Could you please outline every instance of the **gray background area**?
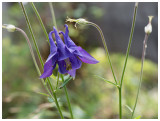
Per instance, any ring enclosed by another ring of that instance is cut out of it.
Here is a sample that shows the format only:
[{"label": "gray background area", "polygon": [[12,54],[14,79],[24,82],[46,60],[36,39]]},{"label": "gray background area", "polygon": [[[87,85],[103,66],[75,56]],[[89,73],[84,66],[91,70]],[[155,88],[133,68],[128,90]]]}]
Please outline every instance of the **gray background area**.
[{"label": "gray background area", "polygon": [[[92,15],[89,15],[88,19],[91,20],[99,25],[103,31],[104,35],[106,39],[108,48],[110,52],[120,52],[125,53],[127,49],[128,42],[131,28],[132,20],[133,17],[134,3],[88,3],[87,7],[88,6],[96,5],[104,10],[104,16],[100,19],[96,20]],[[154,16],[152,23],[153,30],[151,35],[149,36],[148,45],[146,56],[146,58],[147,58],[157,63],[158,63],[158,4],[156,3],[139,3],[136,22],[135,27],[135,32],[134,32],[132,44],[131,49],[131,55],[141,58],[142,50],[144,35],[144,26],[148,25],[148,20],[147,16],[152,15]],[[91,43],[92,40],[96,39],[100,40],[99,35],[95,30],[90,30],[93,31],[89,33],[90,37],[88,44]],[[102,45],[101,41],[98,43]]]}]

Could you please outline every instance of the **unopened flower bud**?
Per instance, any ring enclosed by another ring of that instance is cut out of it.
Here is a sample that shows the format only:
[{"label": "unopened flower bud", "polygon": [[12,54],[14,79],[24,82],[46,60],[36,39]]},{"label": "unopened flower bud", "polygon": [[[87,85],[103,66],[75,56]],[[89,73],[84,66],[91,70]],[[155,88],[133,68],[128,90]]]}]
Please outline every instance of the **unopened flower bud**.
[{"label": "unopened flower bud", "polygon": [[16,28],[15,26],[10,24],[5,24],[7,25],[3,25],[3,28],[7,29],[9,32],[13,32],[17,29]]},{"label": "unopened flower bud", "polygon": [[67,17],[66,22],[75,22],[76,23],[75,26],[76,28],[76,24],[86,24],[90,23],[86,20],[82,18],[76,19],[72,19]]},{"label": "unopened flower bud", "polygon": [[152,26],[151,21],[152,23],[153,16],[148,16],[149,20],[149,22],[147,26],[145,26],[144,30],[146,34],[150,34],[152,31]]},{"label": "unopened flower bud", "polygon": [[89,22],[82,18],[79,18],[78,20],[77,18],[77,23],[80,24],[87,24]]}]

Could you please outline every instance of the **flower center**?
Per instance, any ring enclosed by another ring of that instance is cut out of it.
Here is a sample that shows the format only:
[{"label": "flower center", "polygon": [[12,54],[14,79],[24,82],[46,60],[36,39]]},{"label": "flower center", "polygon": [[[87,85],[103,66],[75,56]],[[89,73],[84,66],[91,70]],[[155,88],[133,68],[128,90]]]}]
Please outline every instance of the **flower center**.
[{"label": "flower center", "polygon": [[66,63],[65,67],[66,65],[66,70],[71,70],[72,68],[71,62],[70,61],[68,57],[67,59],[64,60]]}]

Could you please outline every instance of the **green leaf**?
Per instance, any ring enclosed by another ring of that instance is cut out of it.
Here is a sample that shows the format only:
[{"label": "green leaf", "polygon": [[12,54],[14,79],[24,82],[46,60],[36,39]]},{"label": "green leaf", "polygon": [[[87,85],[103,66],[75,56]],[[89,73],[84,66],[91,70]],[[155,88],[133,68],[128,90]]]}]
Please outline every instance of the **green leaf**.
[{"label": "green leaf", "polygon": [[[68,73],[67,75],[63,75],[64,80],[68,79],[69,77],[70,79],[70,75]],[[59,78],[59,81],[62,81],[61,75]]]},{"label": "green leaf", "polygon": [[[70,78],[70,75],[68,73],[67,75],[63,75],[64,80],[66,80]],[[62,81],[61,75],[60,77],[60,81]]]},{"label": "green leaf", "polygon": [[70,78],[65,79],[64,83],[59,87],[59,89],[63,88],[72,78],[73,77],[68,77]]},{"label": "green leaf", "polygon": [[51,103],[55,102],[54,101],[51,97],[48,97],[48,101]]},{"label": "green leaf", "polygon": [[125,106],[132,114],[133,111],[130,106],[126,105]]},{"label": "green leaf", "polygon": [[93,75],[105,81],[106,82],[116,86],[119,86],[114,83],[103,78],[97,75]]},{"label": "green leaf", "polygon": [[133,118],[136,119],[140,119],[142,117],[140,116],[135,117],[137,118]]},{"label": "green leaf", "polygon": [[36,93],[49,97],[49,95],[45,93],[37,92]]},{"label": "green leaf", "polygon": [[[47,98],[50,103],[51,103],[55,102],[53,98],[49,97]],[[61,100],[59,99],[61,98],[57,98],[57,101]]]}]

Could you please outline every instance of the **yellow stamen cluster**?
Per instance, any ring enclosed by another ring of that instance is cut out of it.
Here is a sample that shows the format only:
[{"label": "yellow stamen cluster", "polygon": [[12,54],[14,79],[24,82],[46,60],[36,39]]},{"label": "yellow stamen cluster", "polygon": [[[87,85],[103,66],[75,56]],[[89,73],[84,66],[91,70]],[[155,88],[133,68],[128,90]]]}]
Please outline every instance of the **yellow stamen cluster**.
[{"label": "yellow stamen cluster", "polygon": [[71,70],[72,68],[71,62],[70,62],[69,58],[68,58],[64,60],[66,63],[66,70]]}]

